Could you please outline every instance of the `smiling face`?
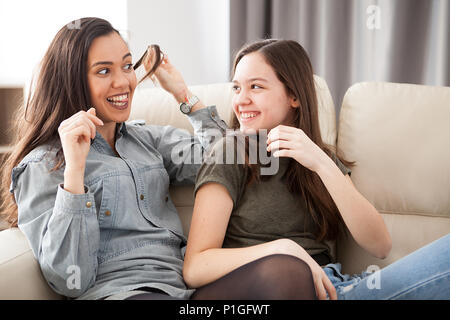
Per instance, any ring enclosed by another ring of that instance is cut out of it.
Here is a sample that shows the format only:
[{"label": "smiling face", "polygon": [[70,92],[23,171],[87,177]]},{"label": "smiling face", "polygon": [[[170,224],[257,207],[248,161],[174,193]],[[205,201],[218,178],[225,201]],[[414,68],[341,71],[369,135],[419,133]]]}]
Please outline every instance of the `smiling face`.
[{"label": "smiling face", "polygon": [[132,97],[137,84],[136,76],[133,68],[131,55],[126,44],[119,34],[112,32],[110,34],[96,38],[92,43],[88,55],[88,82],[90,93],[92,103],[96,110],[96,115],[107,125],[108,123],[113,124],[123,122],[127,120],[130,114]]},{"label": "smiling face", "polygon": [[262,54],[254,52],[244,56],[237,64],[233,80],[233,90],[234,94],[232,100],[233,110],[240,124],[241,131],[265,129],[269,130],[281,124],[286,125],[292,125],[293,114],[297,104],[293,97],[289,96],[284,85],[278,78],[272,67],[267,63]]}]

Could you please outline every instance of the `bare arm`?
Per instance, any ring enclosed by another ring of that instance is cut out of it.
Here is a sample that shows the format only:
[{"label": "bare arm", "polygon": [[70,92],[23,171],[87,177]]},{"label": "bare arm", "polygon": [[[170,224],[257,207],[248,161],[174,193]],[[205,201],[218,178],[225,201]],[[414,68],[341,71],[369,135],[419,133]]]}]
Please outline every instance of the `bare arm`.
[{"label": "bare arm", "polygon": [[344,176],[339,169],[330,158],[324,164],[317,172],[329,192],[341,214],[345,223],[356,242],[364,249],[373,255],[382,259],[387,256],[391,248],[391,239],[389,233],[381,216],[374,206],[358,192],[348,175]]}]

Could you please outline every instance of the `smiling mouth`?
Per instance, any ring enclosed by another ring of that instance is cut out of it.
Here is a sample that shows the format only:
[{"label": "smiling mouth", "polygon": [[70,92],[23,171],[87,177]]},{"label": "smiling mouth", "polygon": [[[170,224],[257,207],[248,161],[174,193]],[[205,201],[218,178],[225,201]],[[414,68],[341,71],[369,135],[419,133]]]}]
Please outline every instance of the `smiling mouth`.
[{"label": "smiling mouth", "polygon": [[129,97],[129,93],[126,93],[122,94],[116,95],[109,97],[106,98],[107,102],[116,108],[121,109],[121,110],[126,108],[128,107]]},{"label": "smiling mouth", "polygon": [[247,122],[252,120],[257,117],[260,113],[261,112],[257,112],[254,111],[250,112],[240,112],[240,120],[244,122]]}]

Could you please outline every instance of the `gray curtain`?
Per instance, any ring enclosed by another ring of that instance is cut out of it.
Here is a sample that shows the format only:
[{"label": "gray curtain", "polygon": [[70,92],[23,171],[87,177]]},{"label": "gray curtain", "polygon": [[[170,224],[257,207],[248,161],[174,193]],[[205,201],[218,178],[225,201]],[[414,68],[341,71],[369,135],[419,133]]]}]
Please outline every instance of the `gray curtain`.
[{"label": "gray curtain", "polygon": [[450,33],[450,0],[445,0],[230,0],[230,47],[232,59],[236,52],[244,43],[266,38],[296,39],[309,54],[315,73],[326,80],[331,92],[338,115],[345,91],[354,83],[364,81],[382,81],[443,86],[450,86],[450,65],[449,61]]}]

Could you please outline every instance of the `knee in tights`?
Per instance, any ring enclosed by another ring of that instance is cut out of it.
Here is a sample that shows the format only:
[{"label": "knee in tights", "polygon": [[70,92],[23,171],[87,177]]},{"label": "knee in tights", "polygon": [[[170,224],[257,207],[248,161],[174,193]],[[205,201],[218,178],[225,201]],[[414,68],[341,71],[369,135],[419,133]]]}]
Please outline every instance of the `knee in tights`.
[{"label": "knee in tights", "polygon": [[286,299],[284,300],[311,299],[316,299],[314,284],[310,268],[304,261],[293,256],[287,255],[277,254],[264,257],[244,265],[212,283],[198,289],[192,298],[195,299],[244,299],[267,300]]}]

